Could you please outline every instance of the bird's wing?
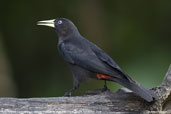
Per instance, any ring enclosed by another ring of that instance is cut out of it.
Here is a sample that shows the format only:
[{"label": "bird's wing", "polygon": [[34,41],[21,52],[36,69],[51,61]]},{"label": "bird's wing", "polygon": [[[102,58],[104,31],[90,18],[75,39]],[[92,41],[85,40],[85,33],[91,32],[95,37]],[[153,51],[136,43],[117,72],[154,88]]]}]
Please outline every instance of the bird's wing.
[{"label": "bird's wing", "polygon": [[97,56],[101,61],[105,62],[110,66],[121,71],[123,71],[121,69],[113,59],[109,56],[100,48],[91,42],[84,38],[84,42],[89,45],[89,46],[92,50]]},{"label": "bird's wing", "polygon": [[101,58],[97,57],[99,55],[97,55],[88,47],[85,49],[79,47],[79,48],[76,46],[70,43],[61,43],[59,46],[59,50],[61,54],[67,62],[71,64],[75,64],[90,71],[97,73],[99,73],[111,75],[117,75],[121,73],[122,72],[116,71],[114,71],[114,69],[104,62],[104,59],[102,62]]},{"label": "bird's wing", "polygon": [[113,68],[113,72],[120,72],[118,73],[122,74],[122,76],[130,81],[132,81],[132,80],[127,74],[122,71],[122,70],[113,59],[109,56],[101,49],[97,46],[91,42],[85,39],[86,44],[90,45],[88,46],[91,47],[92,50],[101,61],[105,63],[105,66],[106,64],[109,68],[109,66]]},{"label": "bird's wing", "polygon": [[101,49],[97,46],[91,42],[89,42],[89,44],[91,48],[93,51],[101,61],[105,62],[112,67],[121,71],[123,71],[121,69],[113,59],[109,56]]}]

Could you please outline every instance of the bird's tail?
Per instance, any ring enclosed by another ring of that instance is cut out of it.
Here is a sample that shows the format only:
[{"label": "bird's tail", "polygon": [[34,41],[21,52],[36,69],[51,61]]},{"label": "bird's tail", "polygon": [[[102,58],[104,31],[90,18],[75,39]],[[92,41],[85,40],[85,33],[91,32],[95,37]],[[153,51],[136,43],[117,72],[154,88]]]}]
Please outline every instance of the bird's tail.
[{"label": "bird's tail", "polygon": [[154,93],[150,90],[145,88],[139,84],[135,82],[135,81],[130,78],[129,79],[123,78],[125,79],[121,78],[112,78],[112,80],[117,82],[122,85],[131,90],[136,94],[144,99],[149,102],[154,101],[152,100],[157,99],[157,97],[155,93]]}]

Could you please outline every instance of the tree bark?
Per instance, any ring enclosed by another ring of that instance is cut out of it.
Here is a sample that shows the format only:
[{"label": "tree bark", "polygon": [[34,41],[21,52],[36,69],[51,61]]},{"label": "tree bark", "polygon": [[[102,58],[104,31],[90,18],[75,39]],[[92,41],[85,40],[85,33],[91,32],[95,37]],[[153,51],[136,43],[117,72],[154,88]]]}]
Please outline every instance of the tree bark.
[{"label": "tree bark", "polygon": [[110,92],[112,91],[107,91],[97,95],[90,95],[71,97],[65,97],[43,98],[29,98],[25,99],[11,98],[0,98],[0,113],[10,114],[17,113],[22,113],[31,114],[29,113],[39,114],[39,113],[43,114],[45,113],[50,114],[54,113],[63,114],[75,113],[75,114],[79,113],[84,114],[95,114],[93,113],[102,114],[111,114],[115,113],[120,114],[135,114],[140,113],[144,114],[151,113],[165,113],[169,114],[169,111],[171,114],[171,64],[167,73],[161,85],[151,89],[153,91],[157,94],[158,98],[158,99],[150,103],[147,102],[138,96],[137,96],[129,90],[125,88],[123,88],[114,93]]}]

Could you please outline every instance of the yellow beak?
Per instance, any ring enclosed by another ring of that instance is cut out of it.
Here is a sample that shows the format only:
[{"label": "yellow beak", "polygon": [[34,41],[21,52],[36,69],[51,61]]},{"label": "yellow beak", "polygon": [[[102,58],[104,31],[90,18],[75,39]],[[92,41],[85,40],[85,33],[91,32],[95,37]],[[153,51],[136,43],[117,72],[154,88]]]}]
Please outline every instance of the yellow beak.
[{"label": "yellow beak", "polygon": [[38,20],[37,25],[41,25],[50,27],[55,28],[55,23],[54,25],[55,19],[51,19],[53,20],[47,20],[39,21]]}]

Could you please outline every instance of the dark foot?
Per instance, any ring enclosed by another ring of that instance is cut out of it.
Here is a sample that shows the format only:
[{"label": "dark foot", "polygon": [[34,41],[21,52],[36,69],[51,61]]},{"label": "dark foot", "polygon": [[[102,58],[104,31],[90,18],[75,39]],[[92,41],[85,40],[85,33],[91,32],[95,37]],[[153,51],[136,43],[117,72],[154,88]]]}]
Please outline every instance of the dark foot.
[{"label": "dark foot", "polygon": [[70,97],[72,92],[70,91],[69,91],[65,93],[64,96],[65,97]]},{"label": "dark foot", "polygon": [[77,89],[79,86],[78,84],[77,86],[75,86],[64,94],[64,97],[70,97],[73,91]]},{"label": "dark foot", "polygon": [[102,89],[90,90],[85,92],[86,95],[96,95],[102,93],[106,91],[110,91],[107,87],[107,83],[105,79],[104,89],[103,87]]},{"label": "dark foot", "polygon": [[102,93],[106,91],[111,91],[106,87],[105,87],[101,89],[89,90],[84,93],[87,95],[96,95]]}]

